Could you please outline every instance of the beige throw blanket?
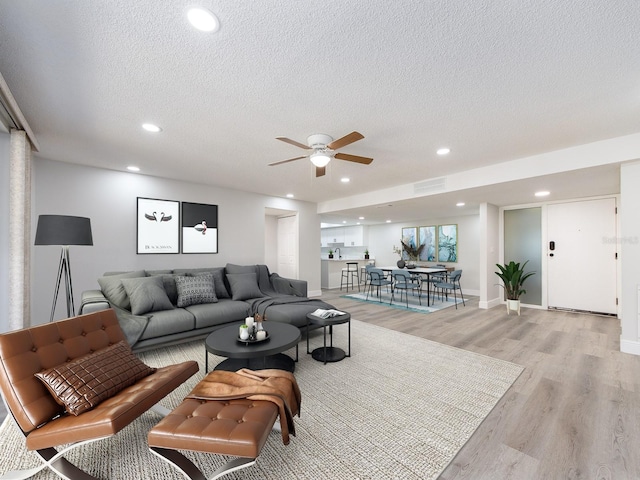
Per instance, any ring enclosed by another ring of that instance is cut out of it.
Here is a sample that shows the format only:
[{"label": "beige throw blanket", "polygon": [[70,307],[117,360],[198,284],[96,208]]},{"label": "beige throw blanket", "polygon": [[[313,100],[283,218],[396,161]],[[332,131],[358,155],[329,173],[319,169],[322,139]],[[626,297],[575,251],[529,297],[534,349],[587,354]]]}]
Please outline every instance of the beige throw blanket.
[{"label": "beige throw blanket", "polygon": [[245,369],[241,369],[236,372],[218,371],[213,371],[206,375],[194,388],[187,397],[204,400],[227,400],[245,398],[251,400],[264,400],[273,402],[278,406],[283,443],[289,445],[289,434],[295,435],[295,428],[292,417],[299,414],[301,402],[301,394],[294,376],[290,372],[274,369],[269,369],[256,371]]}]

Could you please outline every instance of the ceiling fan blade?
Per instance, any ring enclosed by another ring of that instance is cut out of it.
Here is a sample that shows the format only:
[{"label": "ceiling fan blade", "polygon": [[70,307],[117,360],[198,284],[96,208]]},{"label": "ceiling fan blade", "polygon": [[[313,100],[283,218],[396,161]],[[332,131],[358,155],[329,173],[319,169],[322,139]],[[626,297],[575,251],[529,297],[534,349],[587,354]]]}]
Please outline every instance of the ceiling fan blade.
[{"label": "ceiling fan blade", "polygon": [[372,163],[373,159],[373,158],[364,157],[360,156],[347,154],[343,153],[335,153],[334,158],[368,165]]},{"label": "ceiling fan blade", "polygon": [[332,150],[336,150],[355,142],[359,140],[364,138],[364,136],[358,132],[355,131],[351,133],[328,144],[327,147]]},{"label": "ceiling fan blade", "polygon": [[307,150],[312,149],[309,146],[290,139],[286,137],[276,137],[276,139],[284,142]]},{"label": "ceiling fan blade", "polygon": [[326,173],[326,167],[316,167],[316,177],[320,177],[325,175]]},{"label": "ceiling fan blade", "polygon": [[269,166],[274,166],[290,162],[305,158],[308,158],[305,156],[299,156],[301,157],[297,157],[282,161],[274,162],[267,165]]}]

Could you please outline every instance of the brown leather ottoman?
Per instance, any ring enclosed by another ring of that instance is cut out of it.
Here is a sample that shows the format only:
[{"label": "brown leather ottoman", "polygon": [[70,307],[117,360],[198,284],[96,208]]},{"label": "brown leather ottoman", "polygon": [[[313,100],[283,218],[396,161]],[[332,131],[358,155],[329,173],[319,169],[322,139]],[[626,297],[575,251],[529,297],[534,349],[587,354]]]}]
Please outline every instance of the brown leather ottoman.
[{"label": "brown leather ottoman", "polygon": [[[148,443],[151,451],[178,469],[187,477],[194,480],[213,480],[233,471],[253,465],[268,437],[278,416],[278,407],[271,401],[242,399],[232,400],[199,400],[187,398],[148,433]],[[176,450],[187,450],[240,457],[231,460],[214,472],[212,477],[207,477],[188,459]]]}]

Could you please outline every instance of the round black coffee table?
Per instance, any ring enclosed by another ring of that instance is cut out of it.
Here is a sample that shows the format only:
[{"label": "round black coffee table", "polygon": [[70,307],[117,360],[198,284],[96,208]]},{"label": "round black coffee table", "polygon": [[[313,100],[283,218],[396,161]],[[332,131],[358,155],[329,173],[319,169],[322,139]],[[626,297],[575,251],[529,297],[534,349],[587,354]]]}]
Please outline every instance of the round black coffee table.
[{"label": "round black coffee table", "polygon": [[[309,313],[307,316],[307,354],[311,353],[313,358],[324,363],[341,361],[346,357],[350,357],[350,346],[351,342],[350,335],[350,313],[328,318],[321,318]],[[348,323],[348,353],[341,349],[333,346],[333,325]],[[323,327],[323,331],[324,343],[323,347],[315,348],[312,353],[309,350],[309,324]],[[330,330],[330,346],[327,346],[327,326]]]},{"label": "round black coffee table", "polygon": [[[234,371],[244,368],[255,370],[266,369],[280,369],[292,372],[295,370],[295,364],[298,360],[298,343],[301,338],[300,330],[292,325],[279,322],[266,322],[262,324],[270,337],[266,340],[249,344],[238,341],[240,323],[235,323],[212,332],[205,340],[205,371],[208,371],[208,359],[210,353],[228,358],[216,365],[215,369],[219,370]],[[296,360],[282,353],[295,345],[296,348]]]}]

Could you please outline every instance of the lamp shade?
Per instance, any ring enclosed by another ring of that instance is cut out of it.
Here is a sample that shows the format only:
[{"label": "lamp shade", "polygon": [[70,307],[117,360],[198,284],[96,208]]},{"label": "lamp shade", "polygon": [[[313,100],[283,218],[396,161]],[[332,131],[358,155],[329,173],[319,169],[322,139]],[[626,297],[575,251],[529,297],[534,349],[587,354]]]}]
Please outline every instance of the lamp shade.
[{"label": "lamp shade", "polygon": [[311,153],[310,158],[311,162],[317,167],[324,167],[328,164],[331,159],[330,155],[324,152],[316,152],[312,154]]},{"label": "lamp shade", "polygon": [[35,240],[35,245],[93,245],[91,225],[89,218],[83,217],[60,215],[39,215]]}]

